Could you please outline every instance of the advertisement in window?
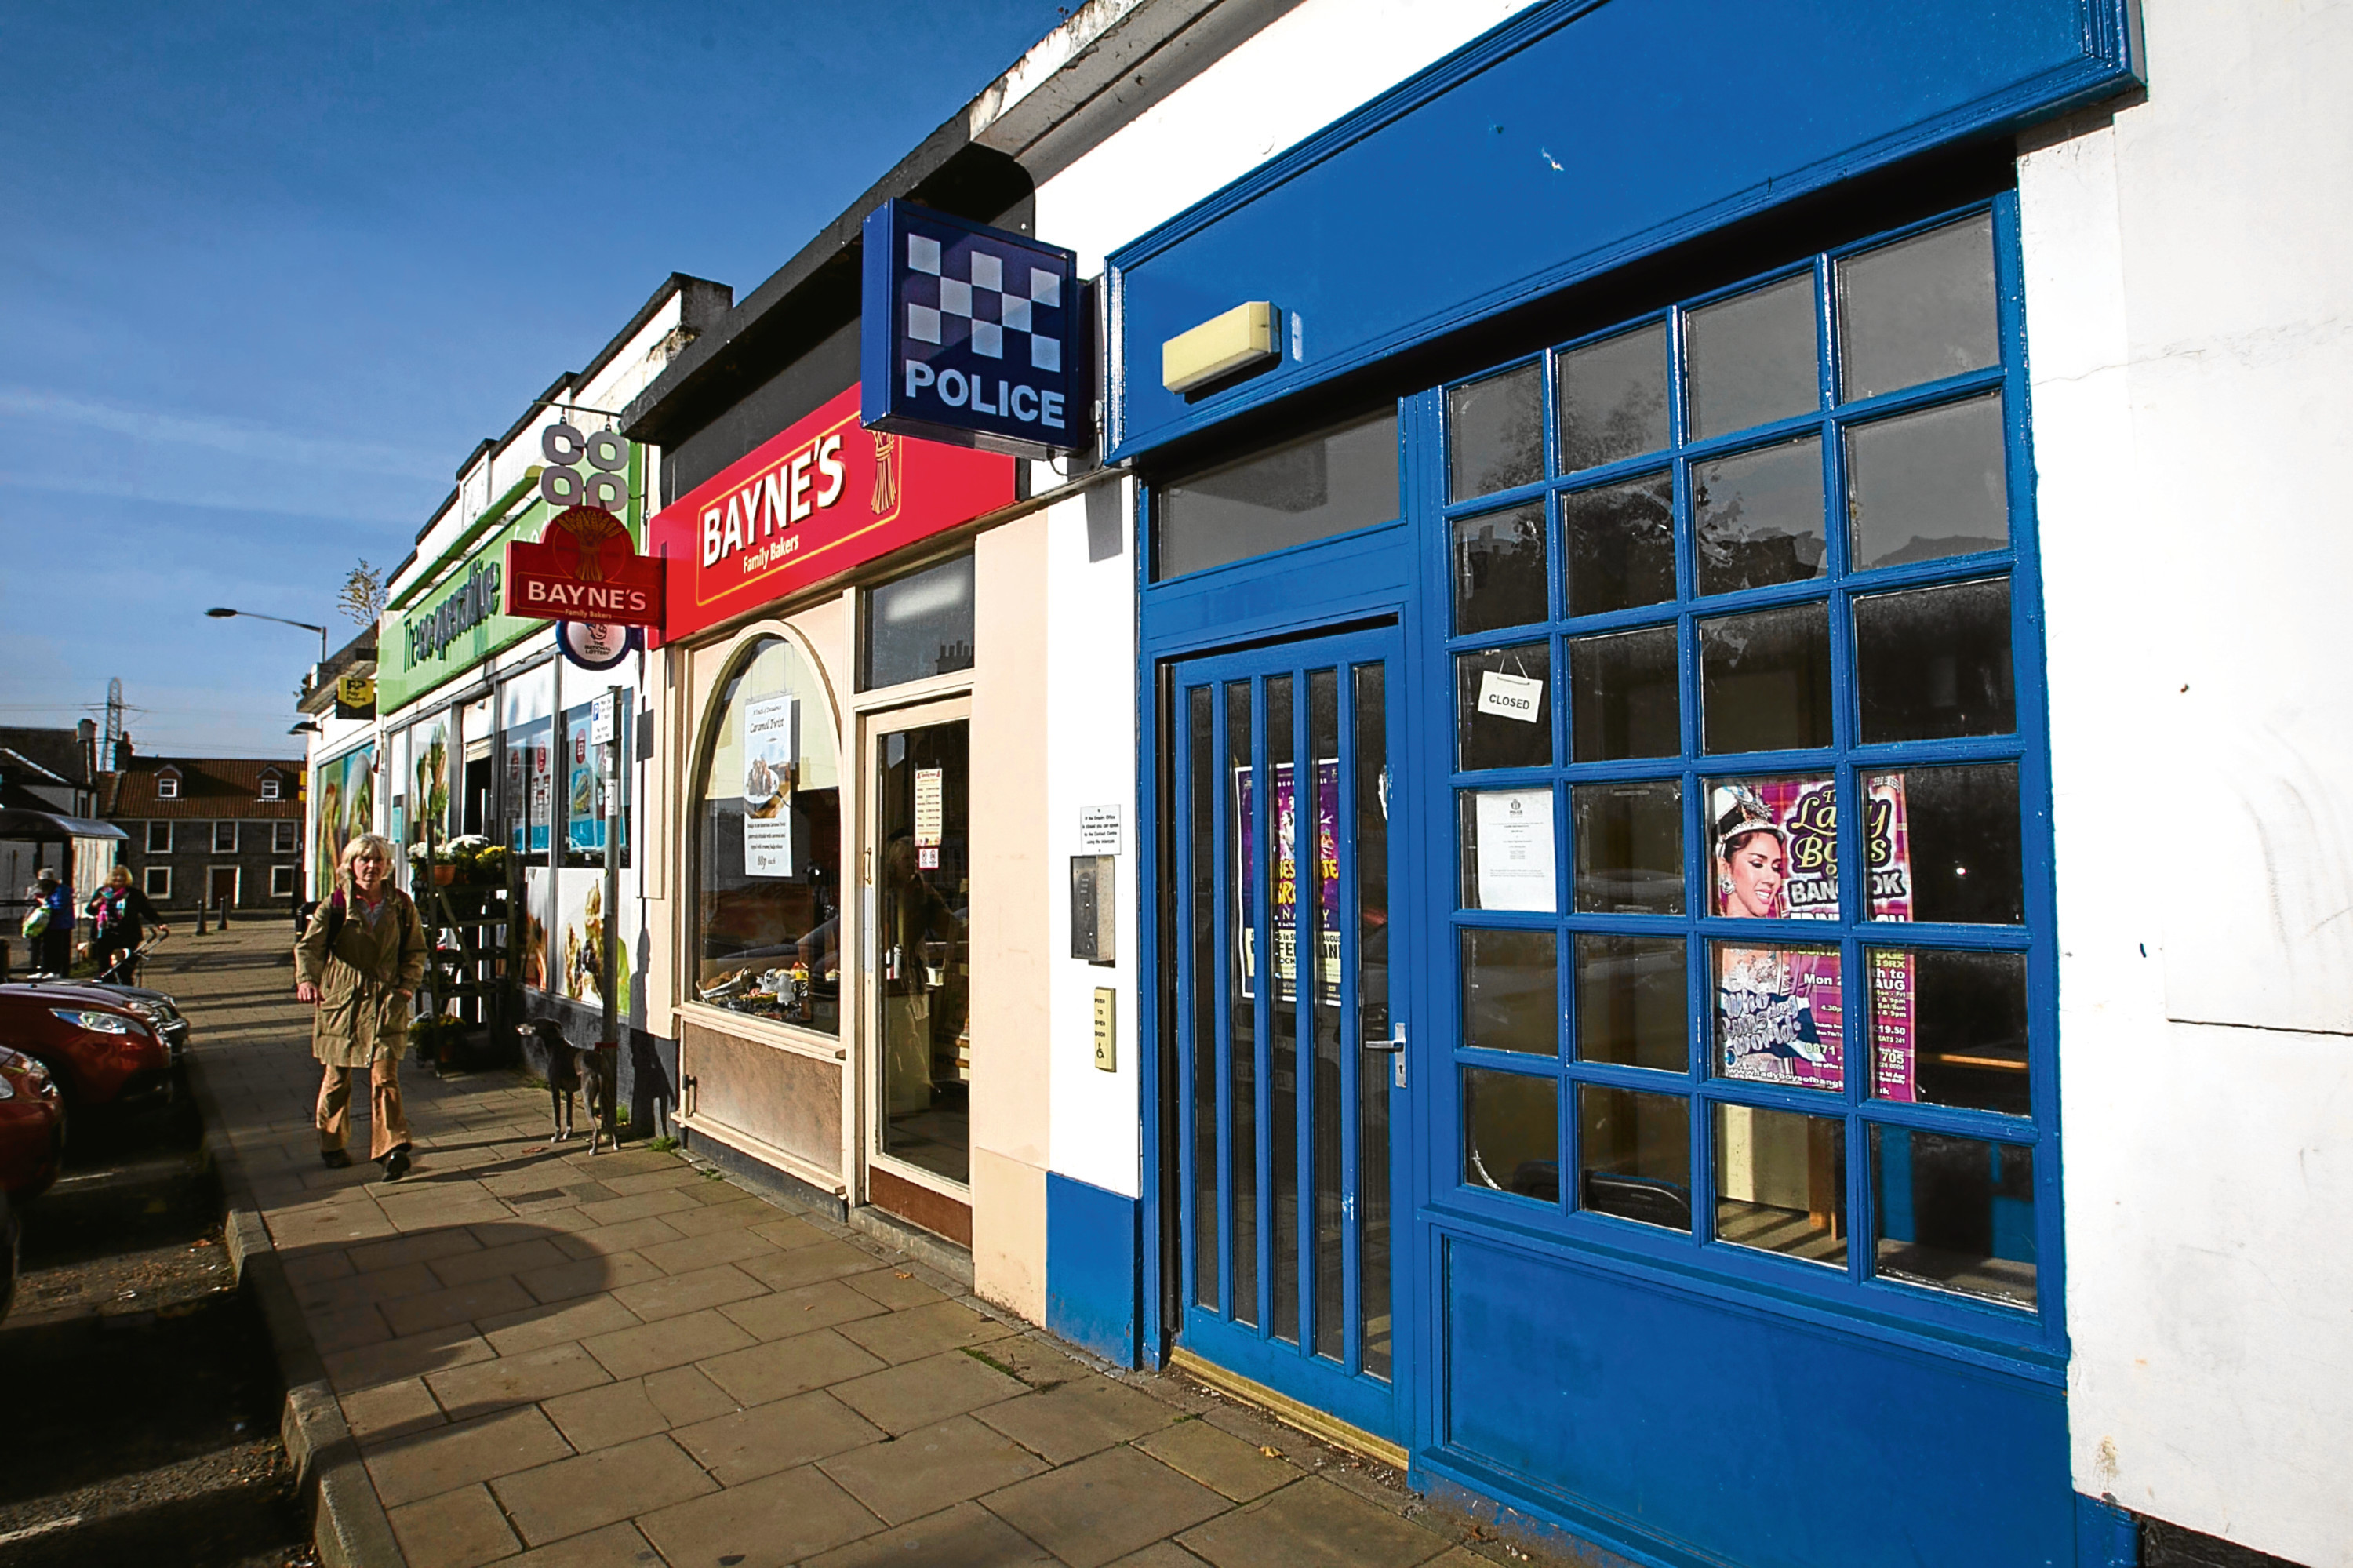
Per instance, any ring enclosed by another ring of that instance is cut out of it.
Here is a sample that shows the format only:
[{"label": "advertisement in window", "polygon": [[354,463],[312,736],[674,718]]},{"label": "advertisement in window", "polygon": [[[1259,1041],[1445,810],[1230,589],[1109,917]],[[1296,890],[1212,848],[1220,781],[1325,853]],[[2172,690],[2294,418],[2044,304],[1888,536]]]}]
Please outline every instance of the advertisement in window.
[{"label": "advertisement in window", "polygon": [[[1296,921],[1299,895],[1296,807],[1293,764],[1278,762],[1273,768],[1275,792],[1271,802],[1273,851],[1270,871],[1276,1001],[1286,1004],[1296,1001]],[[1337,837],[1338,759],[1326,758],[1316,765],[1317,861],[1314,868],[1320,908],[1316,922],[1322,1006],[1339,1006],[1340,971]],[[1255,997],[1256,882],[1250,869],[1257,863],[1251,768],[1234,768],[1242,912],[1240,926],[1242,996]]]}]

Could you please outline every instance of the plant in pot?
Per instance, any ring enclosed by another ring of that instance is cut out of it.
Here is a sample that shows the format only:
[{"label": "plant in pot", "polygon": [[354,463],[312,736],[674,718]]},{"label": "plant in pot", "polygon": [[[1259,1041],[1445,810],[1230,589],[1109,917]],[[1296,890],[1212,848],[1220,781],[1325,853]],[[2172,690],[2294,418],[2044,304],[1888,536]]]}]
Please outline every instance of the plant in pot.
[{"label": "plant in pot", "polygon": [[408,854],[412,868],[412,886],[421,886],[428,878],[433,885],[448,886],[456,881],[458,867],[448,845],[444,844],[428,854],[427,846],[421,842],[409,846]]},{"label": "plant in pot", "polygon": [[465,1028],[462,1021],[444,1014],[417,1018],[410,1026],[409,1036],[412,1050],[419,1062],[428,1062],[439,1065],[453,1063],[459,1048]]}]

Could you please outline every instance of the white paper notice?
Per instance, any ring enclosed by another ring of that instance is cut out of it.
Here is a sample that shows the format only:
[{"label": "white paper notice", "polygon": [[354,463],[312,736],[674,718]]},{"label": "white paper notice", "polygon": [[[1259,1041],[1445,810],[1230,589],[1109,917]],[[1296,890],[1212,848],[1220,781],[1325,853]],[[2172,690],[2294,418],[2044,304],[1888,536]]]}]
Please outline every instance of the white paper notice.
[{"label": "white paper notice", "polygon": [[743,796],[744,808],[744,866],[745,875],[785,878],[793,875],[792,855],[793,760],[797,754],[797,700],[787,694],[748,696],[742,705]]},{"label": "white paper notice", "polygon": [[1119,853],[1122,847],[1122,810],[1118,804],[1084,807],[1081,810],[1079,841],[1081,853],[1086,854]]},{"label": "white paper notice", "polygon": [[914,842],[918,848],[935,848],[942,843],[944,768],[917,768],[914,775],[913,803]]},{"label": "white paper notice", "polygon": [[1478,791],[1474,796],[1477,841],[1477,895],[1481,909],[1554,913],[1556,879],[1553,797],[1549,789]]},{"label": "white paper notice", "polygon": [[1490,671],[1482,673],[1477,705],[1478,711],[1525,722],[1536,722],[1541,716],[1544,685],[1543,680]]}]

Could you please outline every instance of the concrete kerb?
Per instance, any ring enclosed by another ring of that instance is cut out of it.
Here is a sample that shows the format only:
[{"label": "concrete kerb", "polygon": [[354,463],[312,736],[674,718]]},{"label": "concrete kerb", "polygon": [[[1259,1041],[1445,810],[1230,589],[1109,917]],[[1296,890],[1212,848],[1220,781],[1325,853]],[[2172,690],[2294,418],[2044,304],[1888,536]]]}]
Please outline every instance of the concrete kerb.
[{"label": "concrete kerb", "polygon": [[204,1119],[204,1148],[221,1181],[227,1206],[225,1242],[237,1285],[250,1292],[263,1317],[287,1392],[280,1435],[303,1489],[313,1501],[313,1541],[324,1568],[406,1568],[406,1563],[325,1373],[323,1363],[236,1152],[223,1131],[226,1124],[196,1053],[186,1057],[186,1076]]}]

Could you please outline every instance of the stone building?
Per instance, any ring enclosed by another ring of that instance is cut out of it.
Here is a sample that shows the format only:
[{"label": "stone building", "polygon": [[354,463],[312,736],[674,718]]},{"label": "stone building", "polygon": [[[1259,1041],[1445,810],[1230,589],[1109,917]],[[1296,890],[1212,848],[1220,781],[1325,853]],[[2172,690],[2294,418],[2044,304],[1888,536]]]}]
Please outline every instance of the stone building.
[{"label": "stone building", "polygon": [[130,867],[135,883],[163,909],[193,912],[198,905],[216,910],[225,900],[234,911],[289,907],[301,893],[303,764],[300,760],[129,756],[127,744],[118,769],[100,775],[100,816],[125,831],[120,863]]}]

